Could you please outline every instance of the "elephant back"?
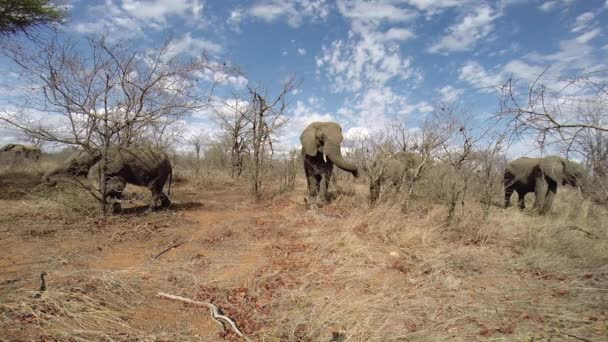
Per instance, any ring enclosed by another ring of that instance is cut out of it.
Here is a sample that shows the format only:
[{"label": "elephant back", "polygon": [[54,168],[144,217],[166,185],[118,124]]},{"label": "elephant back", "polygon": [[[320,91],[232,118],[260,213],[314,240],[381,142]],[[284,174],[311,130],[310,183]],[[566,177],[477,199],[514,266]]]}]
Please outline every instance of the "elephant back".
[{"label": "elephant back", "polygon": [[422,163],[422,159],[420,155],[416,153],[410,152],[401,151],[394,154],[394,158],[404,164],[406,169],[408,170],[413,169],[417,167]]}]

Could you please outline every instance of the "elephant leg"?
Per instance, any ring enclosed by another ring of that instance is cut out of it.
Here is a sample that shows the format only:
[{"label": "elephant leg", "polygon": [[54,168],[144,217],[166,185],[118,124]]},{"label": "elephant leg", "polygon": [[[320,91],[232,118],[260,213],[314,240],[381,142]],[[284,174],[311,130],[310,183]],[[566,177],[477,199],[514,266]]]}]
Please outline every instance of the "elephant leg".
[{"label": "elephant leg", "polygon": [[520,210],[523,210],[525,207],[525,197],[527,193],[523,191],[516,191],[518,196],[518,206]]},{"label": "elephant leg", "polygon": [[552,182],[553,183],[549,183],[547,193],[545,199],[544,204],[541,209],[540,213],[542,214],[549,213],[551,210],[553,201],[555,197],[557,190],[557,184]]},{"label": "elephant leg", "polygon": [[328,170],[324,170],[321,175],[321,178],[319,184],[320,188],[319,189],[319,201],[323,204],[327,203],[328,197],[328,191],[329,185],[331,178],[332,173],[332,169],[331,168]]},{"label": "elephant leg", "polygon": [[373,180],[370,183],[370,206],[374,206],[379,197],[381,186],[381,178],[377,178],[379,179]]},{"label": "elephant leg", "polygon": [[171,202],[167,195],[162,191],[164,184],[160,184],[160,182],[154,183],[149,186],[149,188],[152,194],[152,200],[150,204],[149,211],[156,210],[162,208],[167,208],[170,206]]},{"label": "elephant leg", "polygon": [[317,193],[317,180],[312,168],[311,162],[306,158],[308,157],[303,157],[305,158],[304,163],[305,173],[307,182],[308,192],[308,199],[307,199],[309,203],[313,203],[316,201]]},{"label": "elephant leg", "polygon": [[327,203],[326,202],[326,188],[325,184],[326,176],[324,173],[319,173],[321,174],[315,175],[315,186],[317,193],[317,201],[321,204]]},{"label": "elephant leg", "polygon": [[126,182],[122,179],[118,177],[110,177],[106,182],[106,188],[105,197],[111,209],[111,213],[116,214],[121,213],[122,209],[120,202],[119,202],[122,197],[123,192],[126,186]]},{"label": "elephant leg", "polygon": [[535,188],[535,196],[536,194],[535,202],[533,208],[534,210],[538,210],[542,212],[547,195],[548,191],[548,185],[544,178],[540,177],[536,179]]},{"label": "elephant leg", "polygon": [[509,187],[505,187],[504,203],[504,207],[507,208],[510,206],[510,200],[512,195],[514,191],[513,188]]}]

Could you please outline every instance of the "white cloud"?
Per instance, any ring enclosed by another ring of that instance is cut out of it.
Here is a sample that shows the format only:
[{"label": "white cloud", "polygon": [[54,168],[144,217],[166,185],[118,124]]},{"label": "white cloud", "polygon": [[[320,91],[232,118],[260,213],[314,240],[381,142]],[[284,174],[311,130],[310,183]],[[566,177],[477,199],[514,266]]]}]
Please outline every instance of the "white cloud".
[{"label": "white cloud", "polygon": [[230,28],[236,32],[240,32],[240,24],[244,18],[246,14],[244,9],[240,8],[236,8],[231,11],[230,14],[229,18],[227,20],[227,24],[228,22]]},{"label": "white cloud", "polygon": [[464,90],[456,88],[450,85],[447,85],[438,90],[438,91],[440,95],[441,101],[445,103],[453,103],[457,101],[464,92]]},{"label": "white cloud", "polygon": [[198,38],[192,38],[191,34],[192,33],[188,32],[179,39],[172,41],[169,46],[165,57],[169,59],[179,54],[184,53],[195,56],[203,52],[214,53],[218,53],[222,50],[221,46],[217,44],[204,39]]},{"label": "white cloud", "polygon": [[351,25],[348,41],[339,40],[332,42],[330,46],[322,46],[322,56],[315,58],[319,69],[323,68],[332,81],[333,91],[358,91],[365,85],[374,87],[382,86],[391,79],[399,79],[403,80],[420,77],[418,73],[413,70],[411,58],[402,56],[399,43],[412,38],[414,34],[409,30],[402,28],[392,28],[386,31],[380,31],[375,25],[364,23],[360,21],[355,21]]},{"label": "white cloud", "polygon": [[571,30],[571,32],[577,32],[581,31],[587,27],[591,22],[594,18],[595,16],[593,12],[585,12],[577,17],[574,26]]},{"label": "white cloud", "polygon": [[259,0],[247,10],[247,14],[252,17],[260,19],[267,22],[273,22],[284,18],[291,27],[299,27],[306,18],[310,18],[313,20],[322,20],[326,18],[329,13],[329,7],[326,0]]},{"label": "white cloud", "polygon": [[302,48],[298,48],[297,51],[298,54],[301,55],[306,55],[306,51],[307,53],[306,49]]},{"label": "white cloud", "polygon": [[102,31],[120,32],[120,38],[131,38],[143,35],[147,29],[159,31],[167,28],[167,21],[171,18],[177,17],[182,19],[186,22],[192,23],[200,26],[202,16],[204,7],[202,0],[105,0],[104,4],[95,6],[89,6],[89,12],[94,19],[92,22],[76,22],[72,27],[77,32],[86,34],[104,32]]},{"label": "white cloud", "polygon": [[167,17],[172,15],[183,16],[189,13],[197,17],[202,13],[203,6],[200,0],[150,0],[123,0],[121,8],[133,17],[141,19],[163,22],[166,21]]},{"label": "white cloud", "polygon": [[467,61],[459,71],[459,79],[466,82],[475,87],[481,92],[492,92],[503,83],[503,79],[500,73],[496,74],[490,74],[482,65],[477,62],[473,61]]},{"label": "white cloud", "polygon": [[392,88],[388,87],[370,88],[362,93],[357,95],[351,100],[347,101],[346,105],[338,110],[338,113],[341,117],[341,121],[351,127],[364,128],[368,131],[373,132],[384,129],[395,118],[404,119],[411,115],[416,114],[423,115],[433,110],[433,108],[428,102],[424,101],[413,104],[409,103],[406,96],[394,92]]},{"label": "white cloud", "polygon": [[557,5],[557,1],[547,1],[538,7],[538,8],[543,11],[548,12],[555,8]]},{"label": "white cloud", "polygon": [[497,12],[487,5],[482,5],[475,8],[475,12],[466,16],[458,23],[451,26],[447,29],[447,35],[443,36],[440,40],[428,48],[428,52],[433,53],[445,53],[453,51],[466,51],[471,49],[477,41],[484,38],[490,34],[494,28],[493,21],[500,16]]},{"label": "white cloud", "polygon": [[359,20],[365,22],[372,22],[376,23],[384,21],[394,23],[409,21],[417,16],[416,12],[410,9],[397,6],[389,1],[381,2],[371,2],[363,0],[337,0],[337,7],[342,15],[352,20]]},{"label": "white cloud", "polygon": [[583,34],[576,38],[576,41],[582,44],[584,44],[590,41],[599,35],[601,30],[599,29],[601,28],[596,28]]},{"label": "white cloud", "polygon": [[427,17],[440,13],[446,9],[454,7],[466,5],[473,0],[405,0],[405,2],[413,6],[422,11],[426,12]]},{"label": "white cloud", "polygon": [[567,6],[568,5],[575,1],[576,0],[549,0],[551,1],[546,1],[541,5],[538,7],[541,11],[548,12],[549,12],[559,7]]}]

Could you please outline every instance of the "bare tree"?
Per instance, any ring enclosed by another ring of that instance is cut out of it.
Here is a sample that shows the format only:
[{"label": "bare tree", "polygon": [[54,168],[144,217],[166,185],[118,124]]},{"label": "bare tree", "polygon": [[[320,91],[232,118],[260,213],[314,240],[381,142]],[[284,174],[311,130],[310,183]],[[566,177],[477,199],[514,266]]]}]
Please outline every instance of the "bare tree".
[{"label": "bare tree", "polygon": [[500,131],[489,129],[482,134],[480,142],[473,152],[471,158],[473,161],[478,163],[477,172],[481,186],[481,204],[483,212],[483,218],[485,219],[489,216],[489,211],[493,203],[492,201],[497,191],[498,184],[501,184],[502,176],[504,170],[506,166],[506,155],[505,155],[507,139],[507,131]]},{"label": "bare tree", "polygon": [[252,193],[257,196],[261,195],[262,183],[262,179],[261,175],[264,164],[264,159],[267,152],[266,148],[270,148],[270,155],[274,154],[273,147],[273,143],[280,128],[284,126],[287,122],[286,110],[287,104],[286,99],[287,95],[297,87],[297,83],[294,77],[289,77],[283,84],[279,93],[273,99],[269,98],[268,91],[259,86],[257,87],[248,87],[249,93],[251,97],[251,108],[248,117],[251,126],[252,172],[251,177]]},{"label": "bare tree", "polygon": [[[517,136],[526,133],[538,134],[538,139],[545,144],[550,143],[570,143],[581,131],[590,130],[608,132],[608,83],[607,79],[608,69],[589,72],[582,72],[577,75],[567,78],[563,77],[549,78],[547,69],[532,82],[509,79],[501,88],[500,102],[501,107],[496,117],[507,122]],[[586,109],[591,107],[595,108],[597,114],[593,120],[589,120]]]},{"label": "bare tree", "polygon": [[608,111],[608,69],[585,70],[579,71],[567,77],[551,77],[548,68],[532,82],[509,79],[502,88],[501,97],[501,110],[496,114],[498,118],[508,123],[515,137],[529,134],[533,135],[543,151],[551,147],[553,150],[584,159],[593,176],[594,189],[601,189],[604,198],[608,198],[608,190],[606,186],[607,157]]},{"label": "bare tree", "polygon": [[[20,129],[30,135],[48,141],[76,146],[98,153],[102,156],[100,163],[101,194],[106,194],[105,166],[108,162],[108,150],[115,145],[126,147],[152,140],[158,140],[162,132],[189,113],[209,106],[210,91],[216,86],[211,82],[199,82],[200,77],[211,72],[232,72],[222,64],[213,63],[204,56],[196,58],[187,58],[171,55],[168,41],[158,48],[150,50],[138,50],[126,42],[111,42],[104,36],[75,40],[55,36],[35,51],[26,50],[17,45],[10,46],[6,53],[22,70],[22,74],[32,86],[30,92],[24,94],[15,105],[21,111],[0,113],[0,119]],[[105,201],[101,204],[105,208]]]},{"label": "bare tree", "polygon": [[188,138],[187,143],[194,149],[195,157],[195,174],[197,178],[200,175],[201,157],[201,152],[203,152],[203,148],[208,140],[207,136],[199,133],[199,134],[192,136]]},{"label": "bare tree", "polygon": [[225,136],[230,146],[231,172],[231,177],[236,178],[240,177],[243,171],[244,156],[249,148],[251,140],[251,125],[252,123],[250,119],[252,107],[250,101],[241,100],[237,95],[230,98],[221,100],[221,104],[214,109],[215,115],[215,120]]}]

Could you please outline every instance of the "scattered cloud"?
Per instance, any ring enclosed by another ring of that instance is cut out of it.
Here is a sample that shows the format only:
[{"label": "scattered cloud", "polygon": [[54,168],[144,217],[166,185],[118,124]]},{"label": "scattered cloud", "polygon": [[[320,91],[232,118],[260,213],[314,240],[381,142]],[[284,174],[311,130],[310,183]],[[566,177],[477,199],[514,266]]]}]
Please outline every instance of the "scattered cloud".
[{"label": "scattered cloud", "polygon": [[385,2],[373,2],[362,0],[338,0],[336,4],[340,13],[347,18],[351,20],[356,20],[369,23],[389,22],[392,23],[406,22],[416,17],[417,13],[412,9],[397,6],[394,2],[387,1]]},{"label": "scattered cloud", "polygon": [[499,87],[503,80],[501,74],[490,74],[482,65],[475,61],[468,61],[459,69],[459,80],[464,81],[475,87],[479,92],[492,92]]},{"label": "scattered cloud", "polygon": [[407,3],[415,7],[421,11],[426,12],[427,16],[431,16],[440,13],[446,9],[469,4],[473,0],[406,0]]},{"label": "scattered cloud", "polygon": [[591,23],[595,16],[593,12],[585,12],[577,17],[574,26],[571,30],[571,32],[579,32],[583,30],[588,27],[589,24]]},{"label": "scattered cloud", "polygon": [[584,44],[590,41],[599,35],[601,30],[599,29],[601,28],[596,28],[583,34],[576,38],[576,41],[582,44]]},{"label": "scattered cloud", "polygon": [[302,48],[298,48],[297,51],[298,54],[304,56],[302,55],[306,55],[307,52],[306,49]]},{"label": "scattered cloud", "polygon": [[329,7],[326,0],[259,0],[246,10],[246,14],[251,17],[259,19],[270,23],[278,20],[285,19],[290,27],[299,27],[305,19],[318,20],[323,20],[329,15]]},{"label": "scattered cloud", "polygon": [[445,103],[453,103],[457,101],[462,95],[464,91],[465,90],[456,88],[450,85],[446,85],[438,90],[440,96],[440,100]]},{"label": "scattered cloud", "polygon": [[439,41],[431,45],[427,51],[431,53],[446,53],[454,51],[466,51],[472,49],[478,41],[486,37],[494,30],[493,21],[500,16],[496,11],[487,5],[482,5],[474,8],[474,13],[466,15],[460,22],[447,28],[446,33]]},{"label": "scattered cloud", "polygon": [[210,53],[218,53],[222,50],[221,46],[217,44],[201,38],[193,38],[189,31],[180,38],[172,41],[169,45],[168,50],[165,56],[168,59],[180,54],[183,53],[195,56],[205,52]]},{"label": "scattered cloud", "polygon": [[95,6],[90,6],[88,9],[93,20],[88,22],[78,22],[72,26],[74,30],[79,33],[88,34],[97,33],[105,31],[120,32],[122,38],[131,38],[144,35],[145,31],[149,29],[156,31],[167,29],[169,18],[182,18],[185,22],[199,23],[203,14],[204,6],[202,0],[105,0],[104,4]]},{"label": "scattered cloud", "polygon": [[422,77],[412,68],[412,59],[401,54],[399,44],[414,37],[412,32],[404,28],[394,28],[384,31],[379,30],[376,26],[358,21],[351,23],[350,37],[347,41],[337,40],[327,46],[322,46],[322,55],[316,58],[318,70],[324,69],[328,76],[332,81],[332,90],[336,92],[347,91],[359,91],[365,84],[374,87],[382,86],[392,79],[398,79],[403,80]]},{"label": "scattered cloud", "polygon": [[541,11],[548,12],[549,12],[560,7],[568,6],[570,4],[576,0],[549,0],[551,1],[546,1],[538,7]]}]

